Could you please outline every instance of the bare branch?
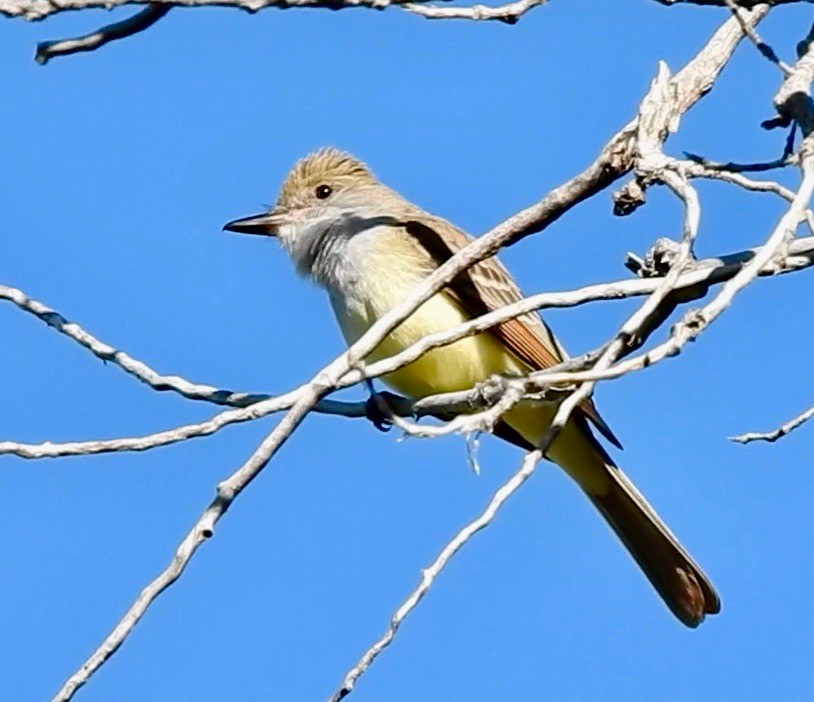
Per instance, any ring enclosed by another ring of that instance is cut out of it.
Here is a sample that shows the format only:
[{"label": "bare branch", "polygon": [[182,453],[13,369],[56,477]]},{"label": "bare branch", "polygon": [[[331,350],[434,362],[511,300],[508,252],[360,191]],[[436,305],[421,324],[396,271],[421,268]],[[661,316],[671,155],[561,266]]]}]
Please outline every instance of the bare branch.
[{"label": "bare branch", "polygon": [[215,526],[234,500],[268,462],[306,415],[319,398],[321,390],[317,383],[312,383],[287,414],[266,438],[248,460],[226,480],[217,485],[216,497],[203,512],[177,548],[169,565],[152,581],[146,586],[116,626],[97,649],[67,681],[51,702],[68,702],[79,688],[84,685],[97,669],[115,653],[152,603],[165,590],[180,577],[193,555],[202,543],[213,536]]},{"label": "bare branch", "polygon": [[[308,8],[336,10],[358,8],[381,10],[391,7],[401,7],[414,12],[414,6],[425,4],[414,0],[409,1],[403,0],[61,0],[57,2],[50,0],[0,0],[0,15],[23,18],[29,21],[37,21],[61,12],[91,9],[111,9],[128,5],[164,5],[190,7],[218,6],[239,9],[253,13],[269,8],[285,9]],[[477,10],[479,5],[463,8],[466,12],[456,17],[462,19],[503,19],[487,15],[506,11],[518,17],[536,5],[544,4],[547,0],[532,3],[528,0],[524,3],[515,1],[500,7],[488,7],[484,10]],[[757,10],[767,10],[772,6],[795,3],[808,3],[813,0],[738,0],[736,4],[745,10],[744,18],[745,26],[750,27],[752,19],[747,13]],[[663,5],[692,4],[719,7],[727,7],[729,0],[655,0]],[[477,16],[482,12],[488,16]]]},{"label": "bare branch", "polygon": [[684,152],[685,157],[707,168],[715,170],[723,170],[731,172],[759,172],[781,168],[793,165],[798,165],[799,161],[794,154],[794,145],[797,128],[796,122],[791,125],[788,133],[781,156],[773,161],[752,163],[743,163],[729,162],[725,163],[715,162],[693,153]]},{"label": "bare branch", "polygon": [[245,407],[270,397],[267,395],[238,393],[210,386],[195,384],[179,376],[168,376],[160,374],[142,362],[100,340],[75,323],[69,321],[56,311],[36,300],[32,299],[19,289],[0,285],[0,301],[5,300],[14,304],[20,309],[37,317],[48,325],[87,349],[100,360],[112,363],[156,391],[173,391],[189,399],[206,401],[221,405]]},{"label": "bare branch", "polygon": [[636,370],[647,368],[664,359],[677,355],[686,344],[692,341],[718,317],[732,302],[736,294],[754,280],[764,269],[773,267],[778,256],[785,256],[783,249],[790,246],[789,240],[814,193],[814,144],[807,138],[801,155],[803,180],[793,202],[778,223],[763,246],[756,250],[754,257],[743,266],[724,286],[711,302],[699,310],[690,311],[672,328],[670,338],[646,353],[618,363],[604,370],[594,369],[569,373],[566,377],[558,376],[556,372],[544,371],[532,374],[526,379],[527,387],[538,387],[542,389],[551,385],[566,382],[583,382],[605,380],[616,378]]},{"label": "bare branch", "polygon": [[391,7],[398,7],[434,19],[500,20],[509,23],[514,23],[524,14],[538,5],[544,4],[549,0],[516,0],[501,6],[491,7],[478,4],[470,7],[453,8],[458,12],[439,12],[442,8],[428,6],[425,13],[420,8],[429,0],[336,0],[62,0],[57,3],[50,0],[0,0],[0,15],[19,17],[31,21],[37,21],[58,13],[70,10],[101,9],[111,9],[128,5],[199,7],[224,7],[244,10],[252,13],[269,8],[285,9],[302,8],[339,10],[358,8],[381,10]]},{"label": "bare branch", "polygon": [[[485,387],[491,386],[492,393],[496,390],[494,381],[487,381],[478,384],[466,392],[474,394],[473,400],[464,412],[458,412],[441,426],[422,425],[404,418],[388,407],[390,419],[394,425],[404,432],[406,436],[418,438],[435,438],[456,433],[467,435],[471,434],[492,433],[496,424],[502,416],[525,397],[524,386],[512,380],[501,378],[497,384],[501,388],[495,400],[487,401]],[[485,409],[475,412],[471,410],[485,404]],[[448,409],[443,413],[442,418],[450,416]]]},{"label": "bare branch", "polygon": [[[229,425],[254,420],[284,410],[289,410],[308,391],[305,385],[295,390],[280,396],[267,399],[244,408],[226,410],[201,423],[191,424],[139,437],[60,443],[47,441],[40,444],[30,444],[7,441],[0,441],[0,455],[9,454],[28,459],[37,459],[131,451],[144,451],[191,439],[210,435]],[[360,404],[323,400],[314,405],[313,411],[336,415],[364,417],[363,406],[360,414]]]},{"label": "bare branch", "polygon": [[755,279],[765,267],[771,267],[778,255],[784,255],[782,249],[789,245],[789,241],[814,192],[814,145],[806,141],[804,145],[805,152],[801,160],[802,182],[793,202],[776,226],[764,245],[758,249],[754,257],[731,279],[725,283],[722,289],[710,303],[701,309],[689,312],[671,331],[671,338],[644,354],[616,364],[605,372],[586,371],[573,373],[571,378],[577,380],[603,380],[619,377],[634,370],[646,368],[663,359],[678,354],[685,344],[693,340],[730,305],[735,295]]},{"label": "bare branch", "polygon": [[[460,19],[476,21],[498,21],[515,25],[524,14],[549,0],[519,0],[498,6],[490,6],[479,4],[467,7],[442,7],[421,4],[428,0],[377,0],[373,2],[363,2],[326,0],[320,3],[298,2],[291,0],[291,2],[267,3],[282,9],[293,7],[329,7],[334,10],[349,7],[363,6],[380,9],[392,4],[428,19]],[[40,43],[35,54],[35,60],[43,66],[53,57],[93,51],[112,41],[123,39],[146,30],[166,15],[175,4],[166,0],[127,0],[123,2],[104,3],[106,8],[116,5],[149,3],[147,7],[127,19],[105,26],[84,36]],[[249,3],[196,1],[179,3],[187,6],[216,4],[233,6],[254,11]],[[12,3],[0,2],[0,14],[13,15]],[[32,7],[19,12],[28,19],[41,19],[46,15],[30,16]],[[75,9],[83,9],[94,5],[81,1]],[[49,14],[66,8],[59,4]]]},{"label": "bare branch", "polygon": [[104,9],[108,10],[129,5],[164,5],[184,7],[228,7],[245,10],[252,13],[268,8],[274,7],[279,9],[306,8],[339,9],[363,7],[380,10],[392,5],[401,4],[399,0],[61,0],[57,3],[50,0],[0,0],[0,14],[9,17],[19,17],[29,21],[38,21],[62,12],[95,9]]},{"label": "bare branch", "polygon": [[750,432],[728,438],[734,442],[745,444],[755,441],[764,441],[772,443],[792,432],[814,416],[814,405],[775,430],[767,432]]},{"label": "bare branch", "polygon": [[107,25],[92,33],[80,37],[40,43],[37,48],[35,56],[37,63],[44,65],[53,57],[93,51],[110,42],[128,37],[147,29],[166,15],[172,9],[172,4],[151,4],[126,20]]},{"label": "bare branch", "polygon": [[543,456],[543,451],[537,449],[526,454],[518,471],[503,485],[496,491],[486,508],[478,517],[459,531],[454,538],[447,543],[433,563],[422,571],[420,583],[394,613],[386,633],[366,651],[354,667],[347,673],[339,690],[330,698],[330,702],[338,702],[351,693],[356,683],[385,648],[390,645],[404,620],[415,608],[431,587],[446,564],[475,534],[489,525],[505,502],[518,490],[533,473]]},{"label": "bare branch", "polygon": [[[664,282],[662,277],[647,277],[588,286],[565,292],[540,293],[460,325],[427,337],[396,355],[365,367],[345,377],[339,387],[345,387],[357,383],[364,377],[378,377],[408,364],[430,349],[445,345],[486,330],[501,322],[540,309],[573,307],[594,301],[622,299],[650,294]],[[64,443],[45,442],[40,445],[0,440],[0,455],[9,454],[28,459],[50,458],[122,451],[143,451],[192,438],[206,436],[234,423],[249,421],[290,408],[298,397],[301,388],[278,396],[242,393],[232,393],[242,404],[242,398],[256,398],[251,406],[221,413],[203,422],[139,437]],[[507,391],[502,379],[495,378],[466,391],[429,396],[416,401],[403,399],[397,404],[389,402],[388,409],[398,417],[447,415],[465,413],[483,407],[492,408]],[[732,278],[761,248],[755,248],[724,256],[696,261],[674,284],[673,290],[693,292],[684,301],[704,296],[710,287]],[[760,275],[772,276],[795,271],[814,265],[814,236],[793,241],[784,258],[773,261],[761,270]],[[313,412],[351,418],[366,418],[365,403],[322,399],[314,407]],[[586,355],[549,370],[561,382],[575,381],[568,366],[580,366]],[[469,415],[473,430],[479,421],[488,421],[493,412],[481,417]],[[631,268],[645,272],[642,258],[633,257]],[[192,384],[177,376],[171,376],[181,388]],[[416,435],[431,435],[434,429],[422,426]],[[226,396],[227,391],[212,389],[212,394],[219,399]],[[468,429],[463,422],[459,431]],[[400,428],[411,433],[403,423]]]},{"label": "bare branch", "polygon": [[510,24],[516,24],[523,15],[539,5],[545,4],[548,0],[517,0],[510,3],[496,7],[479,4],[467,7],[441,7],[433,5],[424,5],[413,2],[408,2],[402,5],[405,10],[429,19],[461,19],[479,21],[495,20]]}]

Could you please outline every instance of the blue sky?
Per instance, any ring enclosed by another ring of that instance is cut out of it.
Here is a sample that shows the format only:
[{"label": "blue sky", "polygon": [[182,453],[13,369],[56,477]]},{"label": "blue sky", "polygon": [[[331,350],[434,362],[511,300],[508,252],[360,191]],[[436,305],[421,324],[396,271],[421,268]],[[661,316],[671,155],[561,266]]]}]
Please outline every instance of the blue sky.
[{"label": "blue sky", "polygon": [[[161,371],[240,390],[282,392],[309,377],[343,348],[324,297],[296,276],[272,242],[220,233],[221,224],[270,203],[292,161],[319,145],[350,149],[408,198],[479,234],[585,166],[609,135],[631,117],[661,58],[677,70],[726,16],[721,11],[630,0],[613,3],[578,0],[544,5],[515,26],[430,22],[399,12],[177,10],[136,38],[41,67],[31,61],[36,42],[87,31],[111,19],[104,11],[61,16],[40,24],[1,21],[0,196],[0,283],[17,286]],[[597,402],[627,450],[614,454],[705,568],[721,592],[724,611],[692,632],[677,624],[586,502],[560,472],[543,466],[486,531],[461,552],[351,697],[355,702],[427,700],[798,700],[814,697],[810,668],[814,611],[811,602],[811,426],[774,445],[734,446],[726,437],[752,428],[772,428],[814,400],[808,353],[814,337],[799,300],[810,297],[810,273],[759,282],[683,355],[599,389]],[[371,642],[448,538],[479,511],[519,462],[520,452],[485,439],[478,478],[467,468],[463,438],[400,442],[360,421],[312,416],[231,509],[178,584],[162,596],[118,653],[76,698],[80,700],[324,700]],[[0,700],[45,701],[98,644],[146,582],[160,570],[221,479],[246,459],[274,422],[269,419],[154,452],[37,462],[0,457]],[[63,440],[138,435],[209,417],[215,409],[151,391],[10,306],[0,306],[0,384],[3,394],[0,439]],[[633,217],[614,219],[606,192],[503,256],[526,291],[558,290],[625,277],[624,254],[680,232],[680,209],[665,193],[656,191]],[[685,118],[668,151],[692,150],[720,159],[767,159],[780,154],[783,135],[761,131],[780,74],[745,44],[715,91]],[[699,256],[730,252],[761,242],[783,209],[770,195],[745,195],[718,184],[701,184],[704,207]],[[627,300],[546,314],[572,354],[592,348],[609,336],[635,305]],[[792,6],[776,9],[760,31],[788,61],[810,22],[810,11]]]}]

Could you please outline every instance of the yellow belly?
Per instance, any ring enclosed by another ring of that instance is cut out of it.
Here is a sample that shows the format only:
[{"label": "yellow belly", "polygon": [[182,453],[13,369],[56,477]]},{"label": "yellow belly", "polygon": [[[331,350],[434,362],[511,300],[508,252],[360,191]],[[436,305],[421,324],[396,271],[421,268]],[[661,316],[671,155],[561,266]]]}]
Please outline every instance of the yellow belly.
[{"label": "yellow belly", "polygon": [[[527,371],[492,334],[483,333],[462,339],[452,344],[430,350],[415,361],[392,373],[382,376],[382,380],[399,393],[412,398],[419,398],[433,394],[466,390],[493,375],[516,375]],[[456,326],[469,319],[451,299],[441,292],[429,300],[385,338],[368,357],[369,362],[383,359],[398,353],[427,335]],[[603,494],[609,487],[603,461],[573,421],[569,422],[549,449],[546,455],[558,464],[587,491],[594,494]],[[352,344],[379,318],[397,304],[406,295],[393,285],[376,297],[376,303],[369,302],[352,308],[334,308],[347,343]],[[554,403],[523,402],[508,411],[502,419],[532,445],[538,445],[550,426],[557,407]]]},{"label": "yellow belly", "polygon": [[[465,338],[447,346],[432,349],[410,364],[384,377],[385,381],[400,392],[412,397],[420,397],[432,394],[465,390],[495,374],[516,374],[522,369],[497,341],[488,333]],[[387,337],[373,353],[378,359],[390,356],[407,347],[429,334],[456,326],[467,320],[459,310],[445,298],[437,296],[429,301],[414,315]]]},{"label": "yellow belly", "polygon": [[[485,333],[462,339],[449,345],[430,350],[415,361],[394,372],[381,377],[386,383],[402,394],[414,398],[440,393],[465,390],[495,374],[516,374],[522,370],[519,364],[492,335]],[[439,293],[419,307],[417,311],[390,333],[368,357],[370,363],[396,354],[428,335],[454,327],[468,320],[459,308],[444,293]],[[399,301],[394,299],[392,306],[378,299],[376,307],[368,303],[364,309],[350,310],[338,315],[343,333],[349,344],[357,340],[371,324]]]}]

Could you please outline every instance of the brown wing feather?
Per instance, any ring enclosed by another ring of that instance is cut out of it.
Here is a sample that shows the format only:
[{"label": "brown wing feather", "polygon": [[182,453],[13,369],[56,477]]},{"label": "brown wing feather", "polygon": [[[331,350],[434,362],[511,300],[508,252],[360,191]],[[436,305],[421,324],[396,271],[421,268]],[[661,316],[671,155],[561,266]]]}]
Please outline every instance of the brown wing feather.
[{"label": "brown wing feather", "polygon": [[[472,316],[476,317],[521,300],[522,293],[503,265],[495,258],[490,258],[471,267],[457,276],[444,291]],[[548,327],[535,312],[499,324],[489,330],[507,346],[515,356],[532,370],[543,370],[561,363],[567,356]],[[446,261],[458,250],[471,241],[470,237],[444,220],[434,218],[435,227],[418,221],[408,221],[405,225],[407,231],[430,255],[438,265]],[[621,449],[621,444],[599,414],[592,400],[588,399],[580,405],[580,410],[610,442]]]}]

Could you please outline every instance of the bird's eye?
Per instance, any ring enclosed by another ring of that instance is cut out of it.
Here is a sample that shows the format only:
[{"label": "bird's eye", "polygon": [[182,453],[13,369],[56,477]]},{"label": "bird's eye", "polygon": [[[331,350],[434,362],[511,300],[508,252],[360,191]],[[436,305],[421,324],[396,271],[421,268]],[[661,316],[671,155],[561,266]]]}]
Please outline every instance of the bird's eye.
[{"label": "bird's eye", "polygon": [[333,192],[331,186],[324,184],[322,184],[317,186],[315,190],[315,194],[318,199],[325,199],[329,197]]}]

